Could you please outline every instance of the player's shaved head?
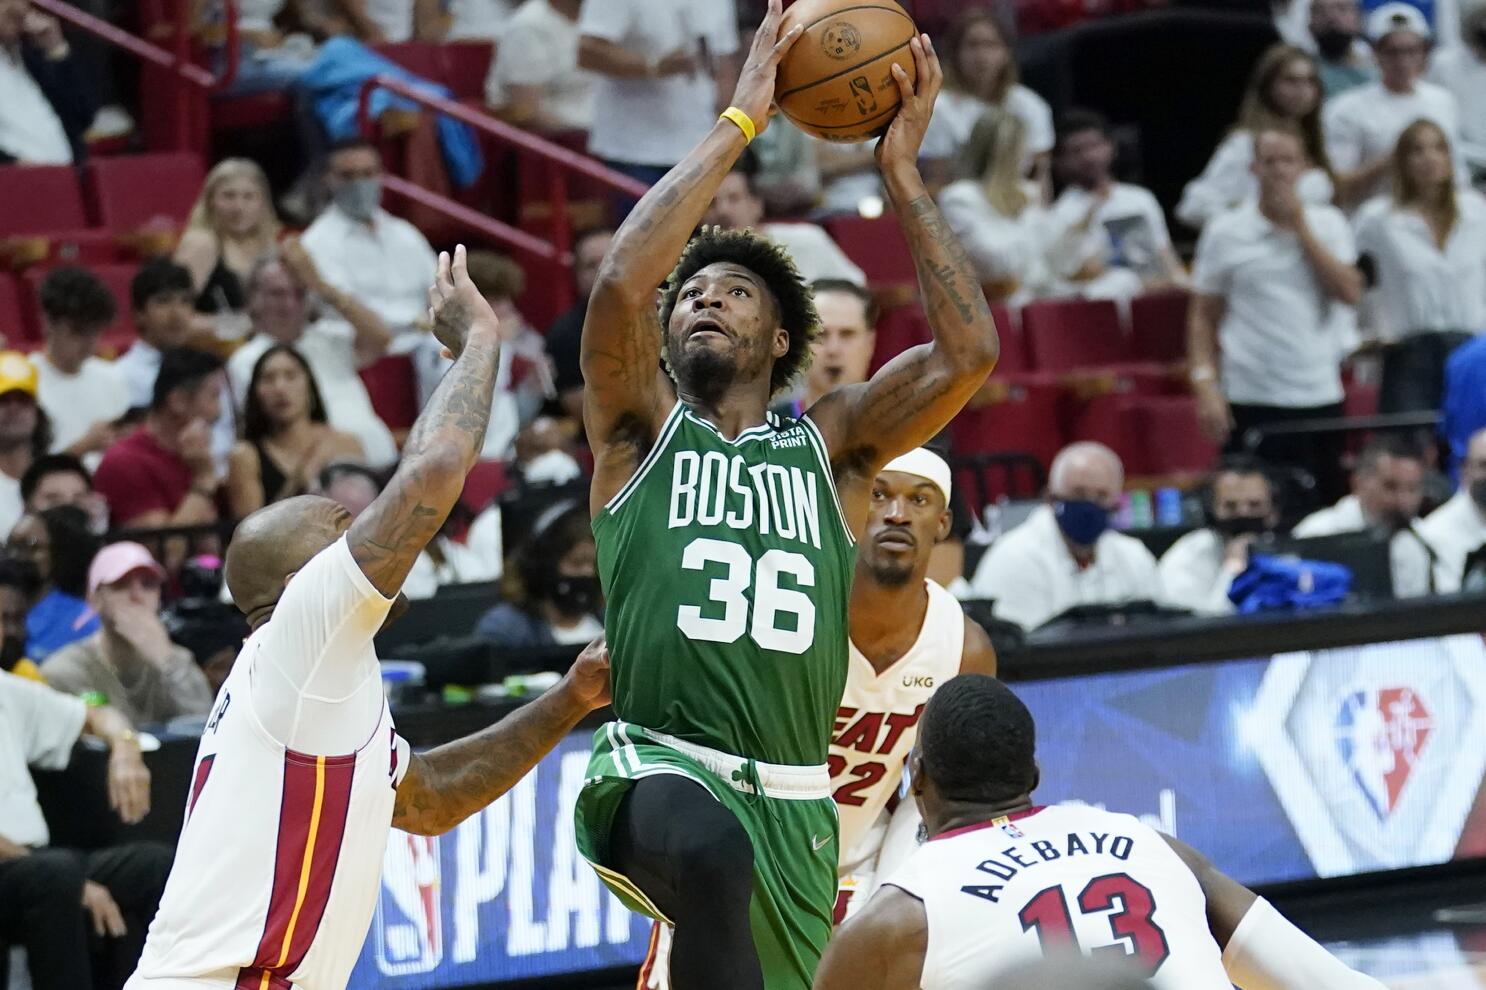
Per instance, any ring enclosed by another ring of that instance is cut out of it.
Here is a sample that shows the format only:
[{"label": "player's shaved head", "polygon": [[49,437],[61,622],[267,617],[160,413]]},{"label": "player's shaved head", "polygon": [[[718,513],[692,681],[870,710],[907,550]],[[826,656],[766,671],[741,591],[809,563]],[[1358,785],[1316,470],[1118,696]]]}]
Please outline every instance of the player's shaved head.
[{"label": "player's shaved head", "polygon": [[351,515],[338,503],[322,496],[304,495],[274,503],[250,515],[239,524],[228,547],[225,565],[225,580],[235,603],[254,628],[266,621],[282,593],[289,577],[303,567],[315,555],[334,543],[351,523]]}]

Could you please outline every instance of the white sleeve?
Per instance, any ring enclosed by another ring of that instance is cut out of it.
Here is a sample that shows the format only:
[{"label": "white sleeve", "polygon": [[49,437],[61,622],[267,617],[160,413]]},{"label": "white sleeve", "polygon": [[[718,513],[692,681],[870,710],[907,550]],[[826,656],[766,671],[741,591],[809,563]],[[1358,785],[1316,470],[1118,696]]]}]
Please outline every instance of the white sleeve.
[{"label": "white sleeve", "polygon": [[1252,139],[1246,132],[1234,131],[1218,146],[1202,173],[1187,184],[1175,212],[1176,216],[1184,223],[1199,230],[1218,214],[1243,200],[1249,188],[1251,179]]},{"label": "white sleeve", "polygon": [[1263,898],[1258,898],[1238,924],[1223,953],[1223,963],[1229,979],[1242,990],[1385,990],[1383,984],[1348,967],[1286,919]]},{"label": "white sleeve", "polygon": [[1152,193],[1141,187],[1142,212],[1151,228],[1154,243],[1159,248],[1167,249],[1172,247],[1171,238],[1164,214],[1158,202]]},{"label": "white sleeve", "polygon": [[1343,214],[1333,207],[1308,207],[1307,212],[1315,211],[1315,231],[1324,246],[1336,259],[1346,264],[1355,264],[1358,257],[1357,245],[1350,225]]},{"label": "white sleeve", "polygon": [[1039,626],[1057,614],[1058,609],[1050,603],[1049,589],[1043,586],[1041,569],[1029,555],[1004,544],[993,544],[979,563],[971,583],[976,598],[994,600],[993,611],[996,616],[1016,623],[1029,630]]},{"label": "white sleeve", "polygon": [[1020,95],[1017,109],[1026,126],[1026,149],[1028,154],[1036,155],[1051,151],[1055,143],[1055,133],[1051,108],[1035,91],[1021,86],[1017,91]]},{"label": "white sleeve", "polygon": [[580,35],[586,35],[621,44],[629,30],[631,21],[635,11],[635,4],[626,0],[604,0],[604,2],[583,4],[580,12],[578,27]]},{"label": "white sleeve", "polygon": [[1352,171],[1363,166],[1363,145],[1358,122],[1353,119],[1349,109],[1353,101],[1344,97],[1323,107],[1323,133],[1326,152],[1334,169],[1340,171]]},{"label": "white sleeve", "polygon": [[0,710],[17,718],[20,730],[18,735],[24,746],[24,762],[48,770],[59,770],[67,767],[73,747],[83,730],[87,710],[86,705],[81,699],[0,670]]},{"label": "white sleeve", "polygon": [[705,22],[698,31],[706,37],[710,55],[730,56],[739,50],[740,42],[737,27],[736,7],[733,0],[695,0],[693,8],[704,12]]},{"label": "white sleeve", "polygon": [[1003,217],[990,208],[977,188],[968,183],[955,183],[941,193],[940,204],[946,222],[963,244],[981,280],[1002,278],[1019,272],[1027,260],[1026,241],[1018,232],[1016,222]]},{"label": "white sleeve", "polygon": [[1192,285],[1195,292],[1202,295],[1227,296],[1231,286],[1232,270],[1225,255],[1221,228],[1209,226],[1202,231],[1196,247],[1192,273]]}]

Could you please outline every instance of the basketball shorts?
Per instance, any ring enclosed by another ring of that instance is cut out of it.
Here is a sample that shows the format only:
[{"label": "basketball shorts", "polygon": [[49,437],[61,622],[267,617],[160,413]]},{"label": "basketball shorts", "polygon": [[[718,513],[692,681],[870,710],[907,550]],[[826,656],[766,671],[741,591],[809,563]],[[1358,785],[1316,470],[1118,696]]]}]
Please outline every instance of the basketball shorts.
[{"label": "basketball shorts", "polygon": [[764,764],[703,747],[623,722],[610,722],[598,729],[586,779],[576,805],[576,836],[579,849],[607,886],[632,910],[673,925],[634,883],[610,867],[609,836],[620,802],[636,780],[659,774],[676,774],[696,781],[737,817],[752,841],[754,856],[750,924],[764,974],[766,990],[808,990],[832,926],[832,914],[837,892],[838,823],[826,768]]}]

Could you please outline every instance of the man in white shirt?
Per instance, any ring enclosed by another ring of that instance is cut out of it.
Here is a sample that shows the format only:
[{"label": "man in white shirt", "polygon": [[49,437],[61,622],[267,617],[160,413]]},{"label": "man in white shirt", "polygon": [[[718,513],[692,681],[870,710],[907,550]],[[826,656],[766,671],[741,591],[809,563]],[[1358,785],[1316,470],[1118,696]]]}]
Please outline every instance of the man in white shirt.
[{"label": "man in white shirt", "polygon": [[578,65],[597,74],[594,90],[593,127],[589,135],[588,152],[641,181],[653,184],[692,149],[712,127],[719,109],[719,94],[731,92],[737,66],[733,57],[739,48],[734,0],[605,0],[585,4],[579,19]]},{"label": "man in white shirt", "polygon": [[[1247,430],[1295,420],[1340,415],[1343,392],[1339,365],[1345,346],[1333,324],[1333,306],[1355,306],[1364,288],[1351,231],[1344,216],[1331,206],[1301,204],[1295,185],[1306,166],[1302,142],[1296,133],[1264,129],[1255,136],[1254,171],[1260,183],[1259,198],[1224,212],[1207,224],[1198,242],[1192,278],[1194,294],[1189,312],[1188,349],[1201,429],[1213,440],[1237,452]],[[1270,462],[1291,464],[1308,470],[1327,492],[1341,490],[1340,449],[1334,440],[1268,438],[1257,452]]]},{"label": "man in white shirt", "polygon": [[33,9],[28,0],[0,0],[0,95],[0,162],[16,161],[27,164],[71,164],[81,155],[82,137],[97,110],[89,86],[81,74],[57,19]]},{"label": "man in white shirt", "polygon": [[1466,454],[1460,465],[1459,488],[1455,495],[1424,519],[1417,527],[1417,532],[1429,545],[1436,555],[1436,591],[1442,593],[1459,591],[1467,557],[1486,543],[1486,428],[1471,435]]},{"label": "man in white shirt", "polygon": [[971,583],[974,597],[994,600],[994,614],[1031,630],[1075,606],[1163,600],[1164,596],[1156,560],[1140,541],[1109,529],[1110,517],[1124,485],[1123,466],[1117,454],[1101,443],[1079,442],[1062,449],[1053,461],[1049,475],[1048,504],[1037,508],[1022,524],[999,538],[981,559]]},{"label": "man in white shirt", "polygon": [[[238,407],[243,406],[255,363],[276,342],[294,347],[309,364],[332,427],[353,434],[360,442],[368,462],[379,467],[397,460],[397,447],[387,427],[377,415],[357,370],[380,357],[389,335],[386,326],[373,312],[345,293],[326,285],[302,251],[296,251],[290,241],[281,257],[269,256],[259,260],[246,284],[247,309],[255,334],[227,360],[227,372]],[[307,295],[312,291],[343,318],[309,320]]]},{"label": "man in white shirt", "polygon": [[1398,136],[1412,121],[1422,118],[1434,121],[1444,131],[1460,163],[1458,132],[1459,110],[1454,96],[1444,88],[1423,80],[1433,33],[1417,7],[1395,0],[1373,10],[1367,19],[1367,35],[1372,43],[1380,71],[1379,81],[1354,88],[1324,104],[1323,125],[1327,153],[1336,174],[1340,202],[1350,207],[1386,190],[1389,165]]},{"label": "man in white shirt", "polygon": [[1418,532],[1418,513],[1423,500],[1425,467],[1421,453],[1415,447],[1395,439],[1383,438],[1370,442],[1360,454],[1352,477],[1352,493],[1331,506],[1308,515],[1293,529],[1293,537],[1307,538],[1370,530],[1389,536],[1392,580],[1395,597],[1404,598],[1431,594],[1441,582],[1433,549]]},{"label": "man in white shirt", "polygon": [[1070,110],[1060,119],[1054,165],[1067,184],[1049,212],[1049,240],[1077,242],[1079,248],[1065,257],[1052,260],[1063,268],[1058,273],[1083,297],[1127,299],[1144,291],[1185,284],[1186,274],[1172,246],[1162,209],[1149,189],[1115,181],[1112,172],[1116,151],[1106,119],[1090,110]]},{"label": "man in white shirt", "polygon": [[764,203],[754,184],[753,176],[754,162],[746,155],[721,182],[709,208],[705,222],[731,230],[750,228],[757,230],[785,249],[793,260],[803,280],[809,282],[825,279],[840,279],[862,286],[866,286],[866,275],[846,255],[822,227],[808,222],[764,223]]},{"label": "man in white shirt", "polygon": [[52,422],[52,449],[84,458],[93,467],[100,455],[120,434],[117,422],[130,408],[128,383],[117,365],[94,356],[102,333],[115,316],[115,299],[101,280],[87,269],[69,267],[52,270],[41,283],[38,294],[43,317],[45,345],[34,357],[38,375],[38,401]]},{"label": "man in white shirt", "polygon": [[[51,838],[29,767],[60,771],[69,764],[75,743],[84,732],[104,738],[109,744],[108,789],[110,806],[127,825],[138,822],[150,811],[150,775],[141,758],[138,737],[128,721],[111,706],[88,707],[82,700],[0,670],[0,942],[24,946],[32,985],[38,990],[90,988],[96,975],[99,986],[118,986],[133,964],[157,905],[171,861],[171,848],[156,842],[133,842],[88,852],[50,847]],[[90,931],[109,947],[95,957],[108,962],[95,973],[90,950]],[[20,634],[5,629],[6,638]],[[124,972],[107,972],[120,965]]]},{"label": "man in white shirt", "polygon": [[1460,110],[1458,151],[1474,175],[1486,178],[1486,102],[1480,95],[1486,92],[1486,4],[1478,0],[1462,17],[1462,44],[1439,50],[1433,57],[1429,73],[1432,81],[1449,91],[1456,99]]},{"label": "man in white shirt", "polygon": [[24,512],[21,481],[34,459],[44,454],[45,432],[37,402],[37,374],[34,364],[18,351],[0,351],[0,533],[7,534]]},{"label": "man in white shirt", "polygon": [[1162,555],[1159,568],[1167,603],[1199,614],[1218,615],[1232,614],[1235,609],[1228,593],[1234,579],[1248,567],[1250,547],[1260,534],[1274,530],[1280,520],[1273,486],[1265,465],[1250,455],[1229,455],[1219,464],[1210,481],[1207,510],[1209,526],[1183,535]]},{"label": "man in white shirt", "polygon": [[596,76],[578,65],[578,16],[583,0],[526,0],[508,22],[501,37],[499,57],[493,60],[486,83],[486,102],[502,117],[521,126],[540,132],[589,130],[593,122],[593,88]]}]

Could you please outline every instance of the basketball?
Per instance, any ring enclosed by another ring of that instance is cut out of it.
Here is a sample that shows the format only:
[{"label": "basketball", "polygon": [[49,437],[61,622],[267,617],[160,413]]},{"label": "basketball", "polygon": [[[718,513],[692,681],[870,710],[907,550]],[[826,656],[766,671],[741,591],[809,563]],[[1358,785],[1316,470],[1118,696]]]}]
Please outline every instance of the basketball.
[{"label": "basketball", "polygon": [[783,114],[805,132],[833,142],[857,143],[883,133],[900,105],[899,89],[890,69],[894,62],[904,67],[912,83],[917,74],[909,42],[918,32],[912,19],[894,0],[798,0],[785,13],[780,33],[786,33],[799,23],[806,27],[778,67],[775,101]]}]

